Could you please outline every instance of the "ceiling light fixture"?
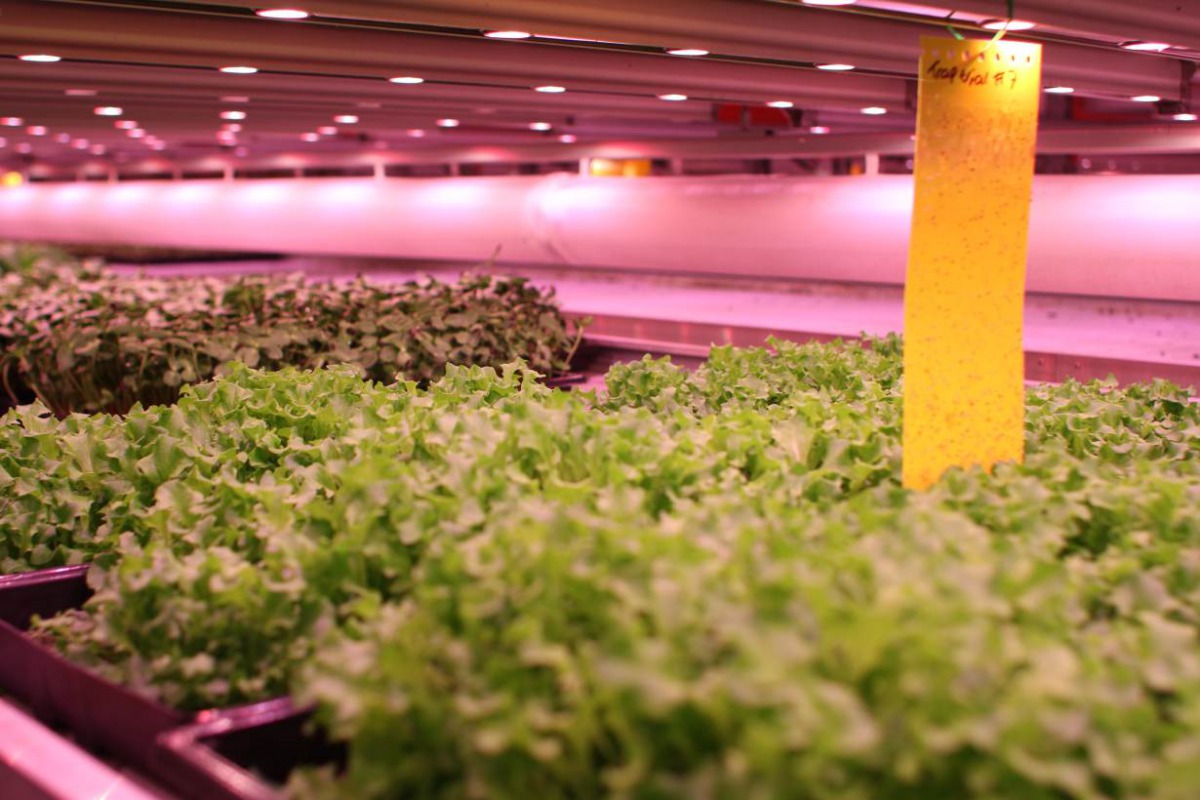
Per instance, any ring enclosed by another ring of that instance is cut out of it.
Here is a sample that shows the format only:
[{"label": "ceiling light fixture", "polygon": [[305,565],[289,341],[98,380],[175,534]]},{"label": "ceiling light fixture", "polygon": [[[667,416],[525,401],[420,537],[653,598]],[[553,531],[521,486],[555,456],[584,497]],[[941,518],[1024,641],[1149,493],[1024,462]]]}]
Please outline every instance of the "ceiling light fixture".
[{"label": "ceiling light fixture", "polygon": [[66,96],[81,97],[87,97],[94,96],[98,94],[97,90],[91,89],[71,88],[65,90],[64,93]]},{"label": "ceiling light fixture", "polygon": [[1173,120],[1184,122],[1193,122],[1198,120],[1197,114],[1190,112],[1181,112],[1173,115]]},{"label": "ceiling light fixture", "polygon": [[406,131],[406,135],[412,138],[421,138],[426,136],[426,132],[422,129],[410,129]]},{"label": "ceiling light fixture", "polygon": [[18,153],[24,154],[28,154],[32,153],[33,149],[31,144],[24,142],[18,143],[16,148]]},{"label": "ceiling light fixture", "polygon": [[248,113],[238,110],[226,110],[219,113],[220,118],[224,120],[234,120],[234,121],[246,119]]},{"label": "ceiling light fixture", "polygon": [[1170,48],[1171,44],[1159,42],[1134,40],[1120,43],[1120,47],[1127,50],[1138,52],[1162,52]]},{"label": "ceiling light fixture", "polygon": [[824,135],[830,133],[830,128],[826,126],[813,126],[809,128],[809,134],[820,135]]},{"label": "ceiling light fixture", "polygon": [[126,132],[127,136],[134,139],[140,139],[145,137],[146,133],[144,129],[138,128],[134,128]]},{"label": "ceiling light fixture", "polygon": [[843,63],[825,63],[825,64],[816,64],[817,69],[825,71],[834,72],[850,71],[856,69],[854,65]]},{"label": "ceiling light fixture", "polygon": [[136,121],[129,119],[124,119],[114,122],[114,127],[118,129],[125,130],[133,129],[138,127],[138,123]]},{"label": "ceiling light fixture", "polygon": [[688,100],[688,95],[677,93],[669,93],[667,94],[663,94],[657,95],[658,99],[670,102],[680,102]]},{"label": "ceiling light fixture", "polygon": [[18,58],[23,61],[29,62],[46,63],[51,63],[58,62],[62,60],[60,56],[42,53],[44,54],[27,54],[19,55]]},{"label": "ceiling light fixture", "polygon": [[26,127],[26,133],[32,136],[44,136],[47,132],[47,128],[43,126],[34,125]]},{"label": "ceiling light fixture", "polygon": [[675,48],[666,50],[667,54],[675,56],[688,57],[701,57],[709,55],[710,51],[704,49],[694,48]]},{"label": "ceiling light fixture", "polygon": [[438,119],[436,124],[440,127],[447,128],[452,128],[457,127],[461,124],[459,120],[451,118]]},{"label": "ceiling light fixture", "polygon": [[567,91],[565,87],[554,85],[544,85],[540,86],[534,87],[534,91],[542,93],[556,94],[563,93]]},{"label": "ceiling light fixture", "polygon": [[528,125],[529,129],[535,131],[542,131],[542,132],[551,130],[552,126],[550,122],[537,121],[539,122],[533,122]]},{"label": "ceiling light fixture", "polygon": [[106,151],[106,147],[100,144],[96,144],[90,148],[90,152],[94,155],[104,155]]},{"label": "ceiling light fixture", "polygon": [[359,117],[355,115],[345,114],[334,116],[333,121],[342,124],[355,124],[359,122]]},{"label": "ceiling light fixture", "polygon": [[323,136],[332,136],[338,134],[338,129],[333,126],[323,126],[317,128],[317,133]]},{"label": "ceiling light fixture", "polygon": [[115,106],[101,106],[94,109],[94,114],[100,116],[110,116],[108,117],[121,116],[123,113],[123,109]]},{"label": "ceiling light fixture", "polygon": [[403,85],[417,85],[425,82],[425,79],[417,76],[398,76],[387,79],[392,83]]},{"label": "ceiling light fixture", "polygon": [[302,134],[300,138],[304,141],[309,143],[316,142],[320,140],[320,134],[313,132],[307,132]]},{"label": "ceiling light fixture", "polygon": [[286,20],[291,21],[307,19],[310,15],[308,12],[298,9],[290,8],[274,8],[272,9],[261,9],[256,11],[257,15],[264,18],[276,20]]},{"label": "ceiling light fixture", "polygon": [[563,134],[559,137],[559,141],[565,144],[569,144],[577,142],[577,137],[573,134]]},{"label": "ceiling light fixture", "polygon": [[1074,93],[1075,91],[1074,87],[1064,86],[1052,86],[1044,89],[1045,93],[1065,95]]},{"label": "ceiling light fixture", "polygon": [[532,34],[528,32],[515,30],[492,30],[484,32],[484,36],[492,39],[515,40],[527,39],[532,38]]},{"label": "ceiling light fixture", "polygon": [[232,133],[237,133],[242,131],[243,127],[240,123],[226,123],[222,129],[228,131]]},{"label": "ceiling light fixture", "polygon": [[817,6],[841,6],[850,5],[856,2],[856,0],[802,0],[803,4]]},{"label": "ceiling light fixture", "polygon": [[22,117],[4,117],[0,119],[0,126],[13,127],[19,127],[25,123]]},{"label": "ceiling light fixture", "polygon": [[1155,95],[1138,95],[1130,98],[1133,102],[1146,103],[1155,103],[1160,101],[1162,97]]},{"label": "ceiling light fixture", "polygon": [[259,71],[257,67],[239,65],[238,65],[220,67],[219,69],[222,73],[244,75],[257,73]]},{"label": "ceiling light fixture", "polygon": [[767,102],[767,106],[778,109],[790,109],[794,107],[793,101],[781,100]]},{"label": "ceiling light fixture", "polygon": [[70,145],[75,149],[84,150],[88,149],[89,145],[89,141],[86,139],[75,139]]},{"label": "ceiling light fixture", "polygon": [[986,30],[1014,32],[1029,30],[1036,27],[1036,23],[1023,20],[1012,19],[1008,20],[1000,19],[988,19],[981,22],[980,26]]},{"label": "ceiling light fixture", "polygon": [[70,134],[65,132],[61,132],[63,133],[56,134],[54,138],[56,142],[63,144],[69,144],[72,138]]},{"label": "ceiling light fixture", "polygon": [[888,113],[886,108],[875,106],[871,106],[860,109],[861,113],[865,115],[876,116],[884,115]]}]

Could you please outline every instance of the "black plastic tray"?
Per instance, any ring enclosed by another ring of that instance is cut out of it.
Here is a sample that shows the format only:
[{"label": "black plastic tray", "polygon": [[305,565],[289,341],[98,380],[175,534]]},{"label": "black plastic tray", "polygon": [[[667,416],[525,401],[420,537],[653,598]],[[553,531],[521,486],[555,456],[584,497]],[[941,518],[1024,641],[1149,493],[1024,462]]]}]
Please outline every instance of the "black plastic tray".
[{"label": "black plastic tray", "polygon": [[296,708],[290,699],[284,698],[228,710],[202,712],[192,724],[163,733],[159,738],[159,772],[173,790],[189,800],[281,800],[280,787],[295,767],[306,764],[345,764],[345,748],[331,743],[318,733],[312,732],[312,708]]},{"label": "black plastic tray", "polygon": [[43,722],[68,731],[82,747],[112,757],[133,768],[155,775],[154,762],[159,734],[184,723],[188,717],[107,680],[63,658],[51,648],[25,634],[33,615],[48,617],[80,606],[92,595],[86,581],[87,566],[73,566],[0,577],[0,692],[16,699]]}]

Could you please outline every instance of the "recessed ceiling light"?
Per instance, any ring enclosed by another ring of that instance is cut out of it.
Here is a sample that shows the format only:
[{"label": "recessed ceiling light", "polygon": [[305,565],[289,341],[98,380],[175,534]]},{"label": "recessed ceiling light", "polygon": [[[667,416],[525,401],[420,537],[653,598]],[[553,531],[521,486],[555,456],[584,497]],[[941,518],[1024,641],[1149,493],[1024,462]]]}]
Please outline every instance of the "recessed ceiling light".
[{"label": "recessed ceiling light", "polygon": [[409,129],[406,131],[406,135],[412,138],[421,138],[426,136],[426,132],[422,129]]},{"label": "recessed ceiling light", "polygon": [[1142,103],[1154,103],[1160,101],[1162,97],[1155,95],[1138,95],[1130,98],[1132,101]]},{"label": "recessed ceiling light", "polygon": [[679,102],[688,100],[688,95],[677,93],[669,93],[667,94],[663,94],[657,95],[658,99],[671,102]]},{"label": "recessed ceiling light", "polygon": [[228,123],[222,126],[222,130],[228,131],[232,133],[237,133],[243,131],[243,126],[239,123]]},{"label": "recessed ceiling light", "polygon": [[129,130],[138,127],[138,123],[136,121],[129,119],[125,119],[114,122],[114,127],[123,130]]},{"label": "recessed ceiling light", "polygon": [[67,96],[84,97],[94,96],[98,94],[97,90],[91,89],[72,88],[64,90],[64,94]]},{"label": "recessed ceiling light", "polygon": [[313,132],[307,132],[302,134],[300,138],[306,142],[316,142],[320,140],[320,134]]},{"label": "recessed ceiling light", "polygon": [[875,106],[871,106],[860,109],[862,114],[875,116],[884,115],[888,113],[886,108]]},{"label": "recessed ceiling light", "polygon": [[138,128],[134,128],[126,132],[127,136],[134,139],[140,139],[145,137],[146,133],[144,129]]},{"label": "recessed ceiling light", "polygon": [[0,137],[0,148],[2,148],[6,147],[8,143],[6,138],[2,137]]},{"label": "recessed ceiling light", "polygon": [[417,85],[425,82],[425,79],[417,76],[396,76],[388,79],[390,83],[405,85]]},{"label": "recessed ceiling light", "polygon": [[1197,114],[1189,112],[1181,112],[1173,115],[1173,119],[1177,121],[1188,122],[1197,121]]},{"label": "recessed ceiling light", "polygon": [[0,126],[13,127],[19,127],[25,123],[22,117],[4,117],[0,119]]},{"label": "recessed ceiling light", "polygon": [[1036,23],[1028,21],[1013,19],[1009,20],[999,19],[987,19],[980,23],[981,27],[988,30],[1014,32],[1032,29],[1036,27]]},{"label": "recessed ceiling light", "polygon": [[94,109],[94,114],[100,116],[121,116],[123,113],[123,109],[115,106],[101,106]]},{"label": "recessed ceiling light", "polygon": [[64,144],[69,144],[72,138],[70,134],[64,132],[55,135],[54,139],[59,143]]},{"label": "recessed ceiling light", "polygon": [[817,69],[833,72],[848,71],[856,69],[855,65],[843,63],[825,63],[825,64],[816,64]]},{"label": "recessed ceiling light", "polygon": [[803,4],[818,6],[841,6],[853,4],[857,0],[802,0]]},{"label": "recessed ceiling light", "polygon": [[26,127],[26,133],[32,136],[44,136],[47,132],[47,128],[39,125],[34,125]]},{"label": "recessed ceiling light", "polygon": [[550,93],[552,94],[563,93],[567,91],[565,87],[554,85],[545,85],[534,87],[534,90],[541,93]]},{"label": "recessed ceiling light", "polygon": [[1064,86],[1052,86],[1044,89],[1045,93],[1056,94],[1071,94],[1075,92],[1074,87]]},{"label": "recessed ceiling light", "polygon": [[338,129],[334,126],[322,126],[317,128],[317,133],[323,136],[332,136],[338,134]]},{"label": "recessed ceiling light", "polygon": [[58,62],[62,60],[60,56],[48,54],[25,54],[17,56],[20,60],[28,62],[49,63]]},{"label": "recessed ceiling light", "polygon": [[100,144],[96,144],[90,148],[90,152],[94,155],[101,155],[105,154],[106,150],[105,146]]},{"label": "recessed ceiling light", "polygon": [[89,146],[89,141],[86,139],[76,139],[72,141],[71,146],[75,149],[86,150]]},{"label": "recessed ceiling light", "polygon": [[573,134],[562,134],[559,138],[560,142],[568,144],[574,143],[577,141],[577,137]]},{"label": "recessed ceiling light", "polygon": [[528,127],[532,130],[537,131],[551,131],[552,125],[548,122],[539,121],[530,123]]},{"label": "recessed ceiling light", "polygon": [[241,75],[257,73],[259,71],[257,67],[238,65],[234,65],[232,66],[225,66],[219,68],[221,72],[228,74],[237,74]]},{"label": "recessed ceiling light", "polygon": [[256,14],[261,17],[278,20],[300,20],[308,18],[310,14],[303,10],[291,8],[274,8],[256,10]]},{"label": "recessed ceiling light", "polygon": [[1163,42],[1143,41],[1135,40],[1120,43],[1120,47],[1131,51],[1146,52],[1162,52],[1170,48],[1172,45]]},{"label": "recessed ceiling light", "polygon": [[783,100],[769,101],[767,105],[772,108],[783,109],[790,109],[794,107],[794,103],[791,101]]},{"label": "recessed ceiling light", "polygon": [[247,116],[246,112],[238,110],[226,110],[219,113],[220,118],[224,120],[244,120]]},{"label": "recessed ceiling light", "polygon": [[502,39],[515,40],[532,38],[532,34],[528,32],[515,30],[493,30],[491,31],[485,31],[484,35],[489,38],[496,39]]},{"label": "recessed ceiling light", "polygon": [[355,115],[345,114],[338,115],[333,118],[334,121],[340,124],[355,124],[359,122],[359,117]]},{"label": "recessed ceiling light", "polygon": [[826,126],[813,126],[808,129],[809,134],[822,135],[830,133],[830,128]]},{"label": "recessed ceiling light", "polygon": [[438,119],[436,124],[440,127],[447,128],[457,127],[461,124],[459,120],[451,118]]},{"label": "recessed ceiling light", "polygon": [[708,50],[696,48],[677,48],[665,50],[670,55],[685,57],[702,57],[711,54]]}]

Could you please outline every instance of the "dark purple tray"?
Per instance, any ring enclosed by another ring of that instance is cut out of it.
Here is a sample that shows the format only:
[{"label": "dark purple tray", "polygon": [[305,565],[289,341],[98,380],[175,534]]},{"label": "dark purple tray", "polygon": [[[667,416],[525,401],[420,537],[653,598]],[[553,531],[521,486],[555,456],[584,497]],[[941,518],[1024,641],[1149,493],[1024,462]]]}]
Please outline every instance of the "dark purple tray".
[{"label": "dark purple tray", "polygon": [[92,594],[86,582],[86,566],[66,567],[0,577],[0,692],[15,698],[45,723],[69,731],[82,747],[111,756],[132,767],[152,774],[158,735],[187,721],[185,716],[79,667],[24,633],[34,615],[48,617],[81,606]]},{"label": "dark purple tray", "polygon": [[554,377],[544,378],[545,385],[552,388],[570,389],[571,386],[586,382],[587,376],[583,373],[568,373]]},{"label": "dark purple tray", "polygon": [[296,708],[291,699],[283,698],[228,710],[202,712],[192,724],[163,733],[159,738],[158,773],[170,788],[189,800],[281,800],[280,788],[295,767],[305,764],[345,764],[345,748],[328,742],[321,734],[312,732],[312,708]]}]

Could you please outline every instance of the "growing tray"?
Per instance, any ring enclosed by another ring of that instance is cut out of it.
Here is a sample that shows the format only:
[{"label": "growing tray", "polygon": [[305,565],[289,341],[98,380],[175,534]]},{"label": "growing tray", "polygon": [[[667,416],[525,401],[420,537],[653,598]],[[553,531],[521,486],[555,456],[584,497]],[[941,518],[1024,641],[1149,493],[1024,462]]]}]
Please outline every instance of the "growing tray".
[{"label": "growing tray", "polygon": [[87,565],[52,569],[0,577],[0,692],[17,700],[43,722],[68,731],[82,747],[111,757],[153,776],[158,735],[187,721],[186,715],[152,701],[68,661],[52,649],[26,634],[33,616],[47,617],[82,606],[91,595],[86,579]]},{"label": "growing tray", "polygon": [[587,376],[583,373],[568,373],[554,377],[549,377],[544,379],[545,385],[551,388],[570,389],[571,387],[586,382]]},{"label": "growing tray", "polygon": [[192,724],[163,733],[159,738],[159,771],[172,789],[188,800],[281,800],[280,788],[295,767],[308,764],[345,764],[345,748],[328,742],[321,734],[312,732],[312,708],[299,708],[286,698],[225,710],[202,712]]}]

